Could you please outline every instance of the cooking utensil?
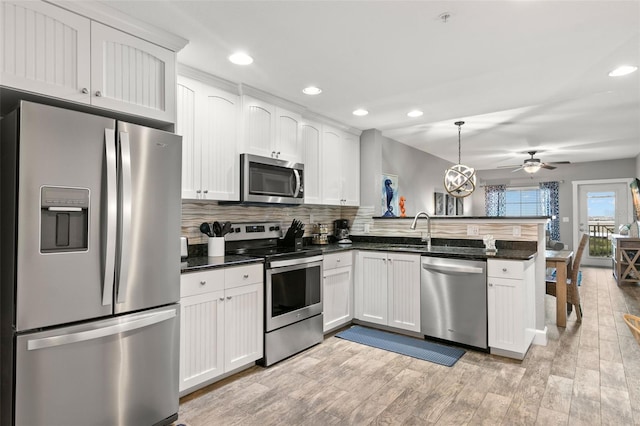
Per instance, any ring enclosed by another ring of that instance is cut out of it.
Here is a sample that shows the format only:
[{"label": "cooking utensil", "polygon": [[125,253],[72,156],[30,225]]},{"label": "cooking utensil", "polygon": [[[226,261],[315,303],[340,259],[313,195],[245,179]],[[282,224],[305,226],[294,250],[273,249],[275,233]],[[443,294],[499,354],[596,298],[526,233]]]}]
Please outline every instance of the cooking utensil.
[{"label": "cooking utensil", "polygon": [[212,237],[213,236],[210,224],[206,222],[205,222],[200,225],[200,231],[210,237]]},{"label": "cooking utensil", "polygon": [[231,222],[227,221],[222,225],[222,235],[220,236],[224,236],[231,231]]},{"label": "cooking utensil", "polygon": [[222,229],[221,225],[218,221],[214,221],[213,224],[213,236],[218,237],[222,236]]}]

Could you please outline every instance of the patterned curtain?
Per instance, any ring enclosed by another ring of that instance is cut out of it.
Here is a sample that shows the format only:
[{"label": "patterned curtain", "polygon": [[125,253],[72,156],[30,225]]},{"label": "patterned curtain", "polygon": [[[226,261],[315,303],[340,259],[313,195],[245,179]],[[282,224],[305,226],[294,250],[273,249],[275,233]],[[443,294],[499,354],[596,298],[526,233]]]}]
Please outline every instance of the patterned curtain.
[{"label": "patterned curtain", "polygon": [[487,216],[506,216],[506,185],[486,185],[485,188],[485,211]]},{"label": "patterned curtain", "polygon": [[559,182],[555,181],[553,182],[541,182],[539,186],[541,191],[541,208],[543,215],[551,216],[551,221],[547,224],[547,228],[551,240],[560,241],[560,234],[559,201]]}]

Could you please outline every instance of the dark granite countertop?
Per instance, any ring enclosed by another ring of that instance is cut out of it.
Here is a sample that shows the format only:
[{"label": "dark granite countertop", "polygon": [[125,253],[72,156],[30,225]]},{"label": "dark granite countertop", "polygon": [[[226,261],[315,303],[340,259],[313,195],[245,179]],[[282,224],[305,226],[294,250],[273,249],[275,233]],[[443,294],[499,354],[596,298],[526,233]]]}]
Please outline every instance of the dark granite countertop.
[{"label": "dark granite countertop", "polygon": [[200,256],[190,257],[185,261],[181,263],[181,273],[187,273],[209,269],[255,263],[262,263],[264,259],[250,256],[229,254],[224,256],[214,257]]},{"label": "dark granite countertop", "polygon": [[330,254],[336,252],[347,250],[359,250],[382,251],[419,254],[423,256],[457,258],[461,259],[480,260],[491,258],[509,260],[528,260],[536,257],[536,251],[528,249],[516,249],[500,248],[495,252],[486,252],[484,248],[480,247],[469,247],[447,246],[432,245],[431,249],[427,249],[427,245],[415,244],[388,243],[366,242],[355,242],[349,245],[337,244],[332,244],[320,246],[324,254]]},{"label": "dark granite countertop", "polygon": [[[476,260],[484,260],[490,258],[510,260],[529,260],[536,256],[537,243],[533,242],[511,241],[496,241],[498,250],[494,252],[486,252],[480,240],[458,240],[433,238],[431,250],[417,238],[395,237],[371,237],[353,236],[353,244],[340,244],[314,245],[313,247],[321,249],[324,255],[347,250],[358,250],[381,251],[418,254],[423,256],[442,257]],[[228,254],[220,257],[207,257],[203,247],[191,246],[189,258],[181,264],[181,273],[185,273],[223,267],[263,262],[263,259],[247,255]],[[307,242],[311,241],[310,237]]]}]

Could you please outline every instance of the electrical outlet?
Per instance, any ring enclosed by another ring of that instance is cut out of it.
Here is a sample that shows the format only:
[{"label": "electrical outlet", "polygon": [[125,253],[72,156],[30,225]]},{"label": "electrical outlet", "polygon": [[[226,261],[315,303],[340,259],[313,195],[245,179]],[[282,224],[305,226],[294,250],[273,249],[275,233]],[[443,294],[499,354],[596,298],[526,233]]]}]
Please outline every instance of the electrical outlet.
[{"label": "electrical outlet", "polygon": [[370,231],[370,225],[369,223],[365,223],[364,226],[364,233],[369,233]]},{"label": "electrical outlet", "polygon": [[467,235],[470,236],[479,235],[479,226],[477,225],[467,225]]},{"label": "electrical outlet", "polygon": [[521,235],[521,226],[519,225],[514,225],[512,231],[512,235],[515,237],[520,237]]},{"label": "electrical outlet", "polygon": [[562,222],[564,223],[568,223],[569,221],[569,217],[562,217]]}]

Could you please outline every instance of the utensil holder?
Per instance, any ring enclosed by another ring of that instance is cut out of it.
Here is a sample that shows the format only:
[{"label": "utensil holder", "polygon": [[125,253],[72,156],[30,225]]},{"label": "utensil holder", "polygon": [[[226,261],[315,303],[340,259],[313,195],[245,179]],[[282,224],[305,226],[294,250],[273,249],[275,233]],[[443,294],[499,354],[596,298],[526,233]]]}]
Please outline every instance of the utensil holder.
[{"label": "utensil holder", "polygon": [[224,256],[225,252],[225,241],[224,237],[210,237],[208,240],[208,256],[213,257]]}]

